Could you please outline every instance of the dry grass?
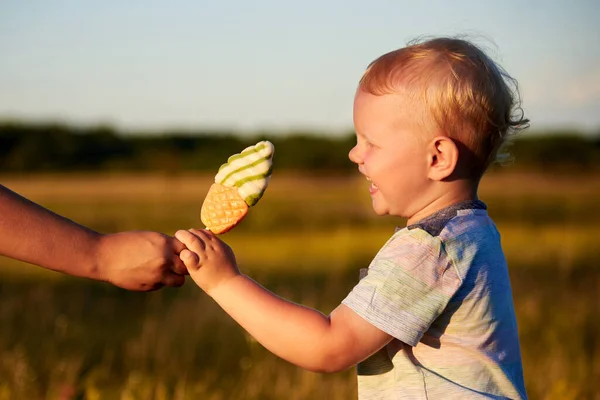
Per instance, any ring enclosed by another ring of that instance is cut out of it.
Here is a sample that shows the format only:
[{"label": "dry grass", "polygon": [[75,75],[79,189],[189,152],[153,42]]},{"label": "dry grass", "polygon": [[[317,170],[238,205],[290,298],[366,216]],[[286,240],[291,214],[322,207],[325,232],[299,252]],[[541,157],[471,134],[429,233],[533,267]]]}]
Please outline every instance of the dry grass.
[{"label": "dry grass", "polygon": [[[62,275],[0,258],[0,399],[318,399],[343,400],[357,397],[353,371],[327,376],[305,372],[276,358],[247,336],[190,281],[180,290],[165,290],[148,294],[131,293],[105,285]],[[481,193],[498,225],[509,262],[520,331],[527,387],[531,399],[600,399],[596,382],[600,381],[600,323],[600,275],[597,236],[600,220],[591,211],[600,200],[598,176],[561,177],[540,175],[492,174],[483,180]],[[267,287],[283,296],[329,313],[356,282],[358,267],[364,267],[400,221],[373,217],[364,180],[357,177],[321,177],[275,174],[266,195],[238,228],[223,237],[235,250],[241,267]],[[104,232],[132,229],[151,229],[169,233],[198,224],[199,208],[213,176],[62,175],[26,177],[2,177],[0,183],[70,218]]]},{"label": "dry grass", "polygon": [[[155,198],[168,198],[175,194],[182,200],[193,200],[202,199],[208,190],[213,178],[213,174],[129,174],[123,173],[101,174],[74,174],[16,175],[2,175],[0,180],[3,184],[22,194],[41,200],[69,199],[73,197],[128,200],[144,197]],[[525,194],[577,196],[596,195],[600,193],[600,177],[598,173],[590,175],[557,175],[523,172],[496,172],[485,176],[481,182],[480,191],[481,196],[521,197]],[[290,173],[278,174],[274,173],[267,193],[277,196],[292,192],[295,196],[343,194],[347,195],[367,186],[359,174],[344,175],[314,176]]]}]

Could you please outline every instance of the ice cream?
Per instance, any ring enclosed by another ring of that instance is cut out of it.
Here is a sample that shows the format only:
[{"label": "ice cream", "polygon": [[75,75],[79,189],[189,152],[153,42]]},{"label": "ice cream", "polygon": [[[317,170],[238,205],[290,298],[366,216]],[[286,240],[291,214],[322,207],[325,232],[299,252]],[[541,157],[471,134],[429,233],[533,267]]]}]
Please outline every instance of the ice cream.
[{"label": "ice cream", "polygon": [[209,190],[201,209],[201,219],[208,229],[218,234],[227,232],[239,223],[246,215],[249,207],[256,205],[263,195],[269,183],[272,171],[272,161],[274,153],[274,145],[268,141],[262,141],[253,146],[249,146],[240,153],[231,156],[219,169],[215,177],[215,181]]}]

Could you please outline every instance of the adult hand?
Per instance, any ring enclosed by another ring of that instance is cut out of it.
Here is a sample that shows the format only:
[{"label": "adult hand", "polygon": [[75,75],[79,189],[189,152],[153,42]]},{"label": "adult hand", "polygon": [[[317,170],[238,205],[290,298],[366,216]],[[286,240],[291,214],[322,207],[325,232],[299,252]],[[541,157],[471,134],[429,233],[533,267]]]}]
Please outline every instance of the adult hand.
[{"label": "adult hand", "polygon": [[147,231],[130,231],[119,233],[102,235],[98,243],[97,266],[99,278],[122,288],[135,291],[148,291],[155,290],[164,286],[177,287],[184,284],[187,271],[178,254],[186,247],[175,238],[160,233]]}]

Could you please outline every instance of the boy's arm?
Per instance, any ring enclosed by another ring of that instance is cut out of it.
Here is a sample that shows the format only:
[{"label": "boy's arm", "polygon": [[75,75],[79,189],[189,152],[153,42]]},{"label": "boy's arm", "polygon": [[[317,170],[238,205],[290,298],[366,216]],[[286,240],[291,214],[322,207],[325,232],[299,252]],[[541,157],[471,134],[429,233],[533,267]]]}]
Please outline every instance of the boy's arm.
[{"label": "boy's arm", "polygon": [[192,231],[178,231],[175,235],[188,249],[181,252],[181,257],[194,281],[252,336],[264,346],[275,354],[299,366],[313,371],[326,372],[334,372],[343,370],[356,364],[374,353],[388,343],[393,338],[367,322],[345,305],[338,306],[328,317],[315,310],[289,302],[271,293],[249,278],[239,273],[233,253],[230,248],[212,233],[208,231],[190,230]]},{"label": "boy's arm", "polygon": [[315,310],[292,303],[278,297],[244,275],[239,275],[214,289],[210,294],[213,299],[256,340],[269,350],[280,357],[299,366],[315,372],[337,372],[353,366],[371,355],[391,341],[392,337],[370,324],[345,305],[339,305],[328,317]]},{"label": "boy's arm", "polygon": [[103,235],[56,214],[38,205],[0,185],[0,254],[57,271],[77,276],[106,281],[130,290],[148,290],[155,289],[163,285],[178,286],[182,284],[185,278],[172,272],[177,268],[180,274],[183,268],[177,255],[184,246],[178,241],[156,232],[127,232],[110,235]]}]

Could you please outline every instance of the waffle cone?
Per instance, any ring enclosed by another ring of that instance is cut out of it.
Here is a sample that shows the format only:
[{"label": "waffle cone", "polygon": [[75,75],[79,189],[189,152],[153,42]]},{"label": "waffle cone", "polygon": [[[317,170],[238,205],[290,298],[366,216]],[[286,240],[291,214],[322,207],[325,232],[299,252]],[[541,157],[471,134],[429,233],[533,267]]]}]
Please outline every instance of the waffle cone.
[{"label": "waffle cone", "polygon": [[207,228],[216,234],[224,233],[228,231],[238,224],[246,215],[248,211],[248,206],[244,200],[239,194],[237,188],[233,187],[227,187],[217,183],[213,183],[207,194],[201,209],[201,220]]}]

